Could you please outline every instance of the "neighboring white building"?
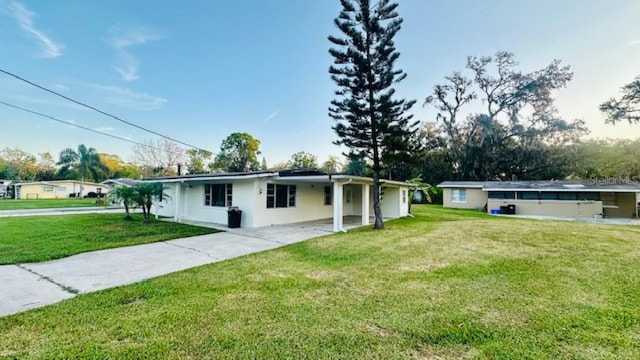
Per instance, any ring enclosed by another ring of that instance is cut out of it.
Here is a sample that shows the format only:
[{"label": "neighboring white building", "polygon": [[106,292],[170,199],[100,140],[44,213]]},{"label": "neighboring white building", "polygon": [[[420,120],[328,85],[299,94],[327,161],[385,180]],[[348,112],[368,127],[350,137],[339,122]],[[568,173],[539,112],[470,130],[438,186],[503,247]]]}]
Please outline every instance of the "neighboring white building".
[{"label": "neighboring white building", "polygon": [[[335,174],[331,175],[315,170],[285,170],[238,173],[223,173],[190,175],[149,179],[145,181],[160,182],[165,186],[165,193],[170,196],[159,204],[158,215],[173,217],[176,222],[187,220],[220,224],[227,224],[228,210],[231,206],[238,207],[242,212],[242,227],[257,227],[333,218],[333,231],[342,231],[343,216],[361,216],[363,226],[369,224],[369,219],[373,212],[372,178]],[[383,194],[381,199],[382,213],[385,218],[400,218],[408,215],[408,191],[411,184],[395,181],[381,180]]]},{"label": "neighboring white building", "polygon": [[16,189],[16,198],[21,199],[52,199],[76,197],[82,194],[84,198],[90,193],[100,194],[104,195],[108,192],[104,185],[86,181],[83,182],[75,180],[57,180],[53,181],[42,181],[15,183]]},{"label": "neighboring white building", "polygon": [[564,217],[579,218],[607,217],[612,218],[638,218],[640,207],[640,184],[632,181],[622,181],[618,183],[611,181],[586,181],[446,181],[438,185],[443,191],[443,206],[452,208],[481,209],[486,208],[487,212],[494,213]]},{"label": "neighboring white building", "polygon": [[10,180],[6,180],[0,179],[0,198],[3,198],[7,196],[8,188],[11,183],[11,181]]},{"label": "neighboring white building", "polygon": [[108,188],[112,189],[112,188],[121,186],[130,187],[134,186],[142,182],[141,180],[132,179],[128,178],[120,178],[116,179],[108,179],[104,181],[103,180],[100,184],[106,185]]}]

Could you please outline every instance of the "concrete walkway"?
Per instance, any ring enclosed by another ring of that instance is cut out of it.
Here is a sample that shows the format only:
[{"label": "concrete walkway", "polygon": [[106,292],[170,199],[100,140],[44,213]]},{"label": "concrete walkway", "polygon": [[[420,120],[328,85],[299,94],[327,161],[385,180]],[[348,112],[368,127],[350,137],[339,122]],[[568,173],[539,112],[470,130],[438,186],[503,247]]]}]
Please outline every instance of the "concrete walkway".
[{"label": "concrete walkway", "polygon": [[[120,248],[84,253],[61,259],[48,262],[0,266],[0,316],[16,313],[54,303],[74,296],[79,293],[86,293],[128,284],[186,269],[275,248],[316,237],[332,233],[330,220],[250,229],[229,229],[225,232]],[[360,226],[356,223],[345,224],[346,229]]]},{"label": "concrete walkway", "polygon": [[0,217],[13,217],[26,216],[49,215],[68,215],[75,214],[98,213],[120,213],[124,211],[124,207],[118,205],[116,206],[84,207],[52,208],[27,209],[5,210],[0,210]]}]

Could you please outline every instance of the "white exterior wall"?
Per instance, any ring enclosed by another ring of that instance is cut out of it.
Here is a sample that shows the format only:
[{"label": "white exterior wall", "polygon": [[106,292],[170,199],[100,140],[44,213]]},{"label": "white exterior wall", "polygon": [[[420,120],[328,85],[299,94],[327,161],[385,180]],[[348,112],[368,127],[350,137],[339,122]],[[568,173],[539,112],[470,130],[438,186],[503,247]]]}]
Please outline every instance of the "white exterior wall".
[{"label": "white exterior wall", "polygon": [[517,215],[528,215],[549,216],[579,218],[593,218],[595,214],[603,214],[603,207],[601,201],[583,201],[561,200],[525,200],[503,199],[488,199],[488,207],[487,212],[491,212],[492,209],[500,209],[500,206],[505,206],[512,204],[516,206],[515,211]]},{"label": "white exterior wall", "polygon": [[343,216],[357,216],[361,215],[362,211],[362,184],[348,184],[344,186],[343,199]]},{"label": "white exterior wall", "polygon": [[443,188],[443,207],[448,208],[471,209],[482,209],[487,203],[488,197],[488,193],[484,191],[480,188],[455,188],[458,189],[466,189],[466,202],[456,202],[452,201],[452,192],[453,188]]},{"label": "white exterior wall", "polygon": [[300,222],[320,219],[331,218],[333,213],[333,207],[328,205],[324,206],[324,186],[329,186],[328,181],[326,184],[318,183],[288,183],[285,181],[278,181],[277,184],[288,185],[296,185],[296,206],[284,208],[266,208],[266,194],[267,182],[264,180],[260,180],[259,185],[262,190],[261,195],[258,190],[255,192],[254,203],[254,227]]},{"label": "white exterior wall", "polygon": [[[232,205],[238,207],[243,211],[242,215],[241,226],[252,227],[254,220],[253,212],[254,200],[253,194],[257,192],[256,181],[252,179],[247,180],[237,180],[225,182],[224,180],[212,182],[192,182],[180,184],[174,183],[165,185],[165,193],[171,197],[170,200],[160,203],[160,208],[159,215],[174,217],[176,202],[180,201],[179,219],[185,219],[226,225],[228,220],[228,207],[206,206],[204,200],[204,185],[209,183],[222,184],[233,184],[232,201]],[[181,190],[180,197],[176,195],[176,186],[181,186]]]},{"label": "white exterior wall", "polygon": [[[399,187],[383,186],[383,191],[384,193],[382,197],[381,206],[383,217],[388,218],[394,218],[403,217],[408,215],[408,187]],[[403,190],[404,192],[404,202],[403,199]]]},{"label": "white exterior wall", "polygon": [[[157,204],[157,215],[168,217],[173,217],[175,212],[175,208],[176,194],[175,190],[176,184],[172,183],[173,184],[164,184],[164,193],[169,196],[163,200],[164,201]],[[155,203],[152,207],[152,213],[156,214],[156,208]]]}]

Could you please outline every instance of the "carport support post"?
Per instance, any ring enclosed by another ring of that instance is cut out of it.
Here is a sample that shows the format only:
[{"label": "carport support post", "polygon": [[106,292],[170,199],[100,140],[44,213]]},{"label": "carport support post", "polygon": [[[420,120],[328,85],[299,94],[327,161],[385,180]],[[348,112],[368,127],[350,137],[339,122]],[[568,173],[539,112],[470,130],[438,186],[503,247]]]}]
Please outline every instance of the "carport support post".
[{"label": "carport support post", "polygon": [[338,182],[334,182],[333,185],[333,231],[338,232],[343,230],[343,188],[342,184]]},{"label": "carport support post", "polygon": [[180,219],[179,215],[181,200],[181,187],[182,189],[181,183],[177,182],[176,183],[176,190],[175,192],[176,196],[174,208],[174,221],[177,222],[181,222],[179,221]]},{"label": "carport support post", "polygon": [[362,202],[361,206],[362,210],[361,211],[362,217],[361,221],[363,226],[369,225],[369,216],[370,218],[369,211],[370,206],[369,201],[369,196],[370,198],[369,192],[370,186],[367,184],[362,184]]}]

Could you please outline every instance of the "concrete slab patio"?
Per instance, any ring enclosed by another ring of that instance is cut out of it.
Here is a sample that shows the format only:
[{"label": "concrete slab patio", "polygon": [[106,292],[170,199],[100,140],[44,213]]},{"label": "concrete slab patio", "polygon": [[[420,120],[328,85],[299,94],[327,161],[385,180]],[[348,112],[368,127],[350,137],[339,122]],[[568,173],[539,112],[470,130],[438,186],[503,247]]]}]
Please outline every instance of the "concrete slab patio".
[{"label": "concrete slab patio", "polygon": [[[0,316],[7,315],[54,303],[74,296],[78,293],[86,293],[128,284],[186,269],[275,248],[316,237],[332,233],[332,219],[309,222],[250,229],[240,228],[218,233],[140,245],[83,253],[66,258],[47,262],[27,264],[0,266]],[[359,226],[358,222],[345,219],[345,228],[349,229]],[[225,227],[209,224],[205,225],[216,227]]]}]

